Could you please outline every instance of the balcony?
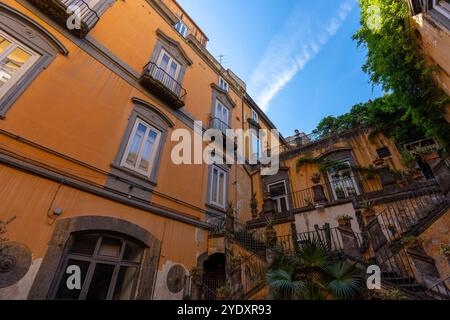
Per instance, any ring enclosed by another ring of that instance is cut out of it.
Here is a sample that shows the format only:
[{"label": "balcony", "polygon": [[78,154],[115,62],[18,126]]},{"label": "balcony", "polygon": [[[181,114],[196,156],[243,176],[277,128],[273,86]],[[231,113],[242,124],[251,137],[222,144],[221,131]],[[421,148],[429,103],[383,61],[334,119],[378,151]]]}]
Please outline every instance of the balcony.
[{"label": "balcony", "polygon": [[225,136],[228,130],[232,128],[226,123],[225,122],[218,118],[210,118],[209,128],[211,129],[215,129],[220,130]]},{"label": "balcony", "polygon": [[181,84],[165,71],[155,64],[155,63],[151,62],[145,67],[144,72],[139,81],[142,86],[154,94],[175,109],[181,109],[185,104],[184,99],[187,93],[185,89],[181,85]]},{"label": "balcony", "polygon": [[[86,2],[82,0],[27,0],[32,4],[49,16],[59,24],[75,35],[80,38],[84,38],[88,33],[97,23],[99,19],[97,12],[90,8]],[[68,22],[72,22],[73,15],[79,12],[79,18],[80,24],[78,27],[74,21],[74,28],[68,28]]]}]

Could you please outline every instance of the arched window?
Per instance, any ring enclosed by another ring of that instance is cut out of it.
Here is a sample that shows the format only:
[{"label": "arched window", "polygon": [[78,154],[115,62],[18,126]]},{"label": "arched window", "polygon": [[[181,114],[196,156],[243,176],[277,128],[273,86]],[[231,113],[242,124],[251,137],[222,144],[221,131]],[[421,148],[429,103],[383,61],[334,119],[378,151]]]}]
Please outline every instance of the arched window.
[{"label": "arched window", "polygon": [[54,282],[51,298],[59,300],[129,300],[135,298],[136,292],[145,246],[134,239],[117,233],[93,232],[80,232],[72,234],[60,263],[60,268]]}]

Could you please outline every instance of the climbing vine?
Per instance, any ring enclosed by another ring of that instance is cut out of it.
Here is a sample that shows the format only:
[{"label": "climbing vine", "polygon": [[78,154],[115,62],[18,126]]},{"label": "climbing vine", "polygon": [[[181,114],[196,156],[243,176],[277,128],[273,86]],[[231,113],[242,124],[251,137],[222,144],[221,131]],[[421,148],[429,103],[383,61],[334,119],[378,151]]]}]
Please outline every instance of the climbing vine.
[{"label": "climbing vine", "polygon": [[[406,1],[380,0],[360,0],[361,14],[361,27],[354,37],[360,47],[364,47],[368,49],[367,59],[362,69],[369,74],[371,82],[375,85],[381,85],[386,92],[390,92],[391,105],[397,106],[397,110],[403,111],[399,118],[387,118],[383,120],[389,123],[402,121],[418,128],[427,136],[435,138],[448,151],[450,147],[450,124],[444,119],[445,109],[450,103],[450,98],[437,85],[431,77],[437,68],[428,64],[418,49],[413,38],[413,31],[408,21],[409,9]],[[374,6],[378,7],[381,20],[378,28],[372,28],[371,22]],[[403,128],[391,128],[394,136]],[[389,105],[385,107],[389,109]]]},{"label": "climbing vine", "polygon": [[[413,32],[408,21],[408,6],[405,0],[360,0],[361,14],[361,27],[354,37],[359,46],[367,49],[367,59],[362,69],[369,74],[372,85],[381,85],[387,94],[380,98],[353,106],[350,112],[337,117],[330,116],[323,119],[318,125],[314,133],[324,137],[363,125],[367,125],[374,129],[373,136],[380,133],[392,138],[399,144],[426,137],[435,138],[448,152],[450,148],[450,126],[444,117],[445,109],[450,103],[450,98],[437,85],[431,77],[436,68],[428,64],[418,49],[413,38]],[[374,11],[379,19],[375,24],[373,15]]]}]

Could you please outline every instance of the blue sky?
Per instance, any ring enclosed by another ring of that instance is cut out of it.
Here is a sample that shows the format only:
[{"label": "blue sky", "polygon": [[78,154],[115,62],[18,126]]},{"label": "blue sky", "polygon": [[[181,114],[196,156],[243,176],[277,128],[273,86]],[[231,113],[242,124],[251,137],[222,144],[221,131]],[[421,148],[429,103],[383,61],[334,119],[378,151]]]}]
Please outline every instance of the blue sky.
[{"label": "blue sky", "polygon": [[246,82],[248,91],[278,127],[284,136],[292,135],[295,129],[308,133],[313,130],[322,118],[329,115],[339,115],[348,111],[354,104],[381,96],[383,92],[378,88],[374,89],[361,69],[365,59],[365,50],[357,47],[351,37],[359,29],[359,9],[356,0],[243,0],[179,0],[179,2],[209,37],[208,49],[214,56],[225,55],[223,65],[231,69]]}]

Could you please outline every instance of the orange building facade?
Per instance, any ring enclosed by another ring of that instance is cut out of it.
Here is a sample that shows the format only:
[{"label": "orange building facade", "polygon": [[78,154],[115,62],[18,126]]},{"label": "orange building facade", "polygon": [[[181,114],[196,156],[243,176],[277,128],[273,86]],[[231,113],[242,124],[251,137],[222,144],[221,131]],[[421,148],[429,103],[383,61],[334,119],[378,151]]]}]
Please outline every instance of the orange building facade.
[{"label": "orange building facade", "polygon": [[[10,267],[0,289],[0,297],[14,299],[94,298],[183,299],[185,278],[191,269],[203,264],[213,250],[207,247],[211,225],[221,224],[229,203],[235,207],[234,214],[244,220],[250,218],[251,175],[243,165],[176,164],[171,160],[173,148],[182,140],[170,141],[175,130],[183,129],[194,137],[195,121],[202,121],[201,132],[211,129],[246,129],[252,123],[259,128],[274,129],[273,125],[246,93],[245,83],[232,72],[223,68],[206,49],[207,37],[175,1],[21,1],[7,0],[0,3],[0,55],[3,64],[0,94],[0,127],[1,161],[0,168],[1,220],[15,219],[8,227],[7,236],[12,243],[9,256],[18,256],[17,268]],[[64,291],[65,271],[72,264],[79,266],[85,276],[81,290]],[[75,249],[79,244],[89,246],[81,250]],[[71,18],[79,11],[78,20]]]}]

